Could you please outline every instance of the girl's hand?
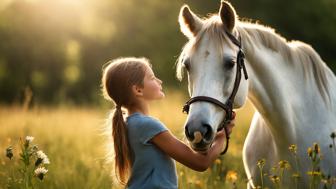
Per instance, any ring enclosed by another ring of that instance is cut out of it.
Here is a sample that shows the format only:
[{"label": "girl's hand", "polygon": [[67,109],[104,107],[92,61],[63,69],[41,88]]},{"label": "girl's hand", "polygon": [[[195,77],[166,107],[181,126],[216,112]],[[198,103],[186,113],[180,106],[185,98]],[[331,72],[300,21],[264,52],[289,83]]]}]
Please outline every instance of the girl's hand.
[{"label": "girl's hand", "polygon": [[[225,148],[224,144],[225,142],[226,137],[226,133],[230,135],[234,126],[235,126],[235,118],[236,114],[234,111],[232,114],[232,120],[221,130],[216,133],[215,141],[215,145],[222,145],[221,149],[222,148]],[[225,133],[224,129],[226,130],[226,131]]]},{"label": "girl's hand", "polygon": [[224,140],[226,138],[226,134],[223,128],[222,130],[221,130],[217,132],[215,137],[215,141],[220,140]]}]

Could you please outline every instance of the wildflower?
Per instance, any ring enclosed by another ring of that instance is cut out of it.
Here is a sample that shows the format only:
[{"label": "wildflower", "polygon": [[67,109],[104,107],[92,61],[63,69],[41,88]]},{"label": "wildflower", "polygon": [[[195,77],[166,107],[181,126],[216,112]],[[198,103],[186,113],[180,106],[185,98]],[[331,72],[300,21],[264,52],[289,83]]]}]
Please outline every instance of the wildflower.
[{"label": "wildflower", "polygon": [[36,151],[34,152],[38,151],[38,146],[36,145],[34,145],[32,149],[34,150],[32,151]]},{"label": "wildflower", "polygon": [[280,177],[275,175],[271,176],[270,177],[271,181],[274,183],[279,183],[280,179]]},{"label": "wildflower", "polygon": [[30,136],[26,136],[25,141],[29,143],[33,141],[34,139],[34,137]]},{"label": "wildflower", "polygon": [[300,178],[300,174],[299,173],[295,173],[291,175],[293,176],[292,177],[297,179]]},{"label": "wildflower", "polygon": [[320,150],[320,148],[318,144],[316,143],[313,144],[314,150],[314,152],[317,154],[319,154]]},{"label": "wildflower", "polygon": [[46,154],[41,150],[40,150],[38,151],[37,152],[37,157],[43,159],[47,158]]},{"label": "wildflower", "polygon": [[326,184],[332,184],[332,180],[331,175],[325,176],[322,172],[322,176],[321,183]]},{"label": "wildflower", "polygon": [[280,168],[283,169],[289,169],[290,167],[290,166],[289,162],[285,160],[280,160],[282,161],[278,161],[280,162],[278,163]]},{"label": "wildflower", "polygon": [[307,172],[308,175],[315,176],[320,176],[321,174],[321,172],[319,171],[311,171]]},{"label": "wildflower", "polygon": [[296,154],[297,150],[297,146],[294,144],[290,145],[289,148],[290,152],[293,152],[291,153]]},{"label": "wildflower", "polygon": [[220,159],[216,159],[215,162],[215,164],[220,164],[221,162],[221,160]]},{"label": "wildflower", "polygon": [[25,139],[24,147],[25,145],[26,149],[29,145],[34,139],[35,138],[31,136],[26,136]]},{"label": "wildflower", "polygon": [[235,183],[237,181],[238,177],[238,176],[237,172],[233,171],[228,171],[226,175],[226,180],[230,182]]},{"label": "wildflower", "polygon": [[37,176],[40,180],[43,180],[44,176],[48,171],[48,170],[43,167],[41,167],[37,168],[34,172],[36,177]]},{"label": "wildflower", "polygon": [[42,163],[45,164],[50,164],[50,162],[47,156],[43,151],[40,150],[36,152],[37,156],[37,161],[36,159],[35,165],[36,167]]},{"label": "wildflower", "polygon": [[182,171],[181,170],[179,174],[181,178],[182,177],[184,176],[184,172]]},{"label": "wildflower", "polygon": [[311,147],[309,147],[307,151],[308,156],[311,157],[312,157],[313,153],[313,151]]},{"label": "wildflower", "polygon": [[334,132],[332,132],[330,136],[333,140],[334,139],[336,138],[336,131]]},{"label": "wildflower", "polygon": [[6,150],[6,158],[7,156],[10,160],[13,156],[13,153],[12,148],[10,145]]},{"label": "wildflower", "polygon": [[199,187],[199,188],[203,188],[203,184],[200,180],[196,180],[195,183],[195,185]]},{"label": "wildflower", "polygon": [[265,159],[260,159],[259,161],[258,159],[257,165],[262,168],[265,164]]}]

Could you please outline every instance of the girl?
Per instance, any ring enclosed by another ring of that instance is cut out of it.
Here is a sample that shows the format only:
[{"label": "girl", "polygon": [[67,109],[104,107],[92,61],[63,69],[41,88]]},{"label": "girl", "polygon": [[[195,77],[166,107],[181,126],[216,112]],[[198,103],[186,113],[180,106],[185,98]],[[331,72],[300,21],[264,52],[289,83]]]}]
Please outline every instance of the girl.
[{"label": "girl", "polygon": [[[114,101],[115,105],[112,121],[112,135],[114,143],[115,161],[115,169],[118,180],[123,185],[127,184],[127,188],[132,189],[173,188],[177,188],[177,180],[175,164],[172,158],[184,165],[197,171],[205,171],[224,149],[225,135],[224,131],[218,132],[212,146],[206,154],[197,153],[169,132],[165,125],[156,119],[149,116],[149,102],[153,100],[161,99],[165,96],[162,90],[162,81],[155,77],[148,60],[144,58],[121,58],[109,62],[103,71],[102,84],[103,92],[106,98]],[[122,106],[128,111],[128,116],[124,122],[122,110]],[[228,128],[229,134],[234,125],[232,121]]]}]

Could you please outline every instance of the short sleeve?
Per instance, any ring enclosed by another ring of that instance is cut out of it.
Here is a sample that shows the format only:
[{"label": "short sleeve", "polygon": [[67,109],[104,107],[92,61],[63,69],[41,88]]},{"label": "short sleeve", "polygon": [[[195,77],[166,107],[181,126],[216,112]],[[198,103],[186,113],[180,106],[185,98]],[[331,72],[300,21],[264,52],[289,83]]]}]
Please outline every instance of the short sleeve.
[{"label": "short sleeve", "polygon": [[147,145],[152,145],[149,141],[155,136],[160,133],[168,130],[167,129],[160,121],[159,121],[152,118],[147,118],[149,119],[144,120],[140,127],[138,131],[139,133],[139,139],[142,144]]}]

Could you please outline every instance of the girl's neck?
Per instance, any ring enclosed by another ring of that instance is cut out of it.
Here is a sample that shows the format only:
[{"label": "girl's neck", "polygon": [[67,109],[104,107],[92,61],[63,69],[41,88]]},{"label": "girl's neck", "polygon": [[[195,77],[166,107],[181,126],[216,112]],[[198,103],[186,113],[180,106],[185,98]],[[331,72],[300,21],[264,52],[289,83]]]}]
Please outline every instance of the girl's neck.
[{"label": "girl's neck", "polygon": [[127,108],[128,112],[128,115],[130,115],[137,112],[145,115],[149,115],[149,106],[148,102],[147,102],[143,100],[139,100],[134,106]]}]

